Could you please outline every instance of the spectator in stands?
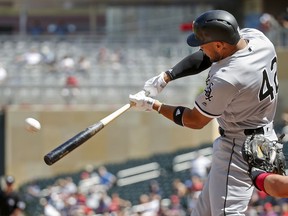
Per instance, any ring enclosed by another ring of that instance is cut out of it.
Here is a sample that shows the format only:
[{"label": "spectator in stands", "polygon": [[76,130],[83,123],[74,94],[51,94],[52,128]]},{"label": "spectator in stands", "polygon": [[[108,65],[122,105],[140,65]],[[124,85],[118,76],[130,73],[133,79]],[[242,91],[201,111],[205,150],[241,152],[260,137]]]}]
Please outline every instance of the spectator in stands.
[{"label": "spectator in stands", "polygon": [[281,28],[281,44],[279,45],[286,46],[288,45],[288,13],[286,12],[284,13],[282,13],[279,17],[279,21]]},{"label": "spectator in stands", "polygon": [[38,36],[43,34],[45,31],[45,30],[39,20],[35,20],[30,23],[29,24],[28,29],[28,33],[34,36]]},{"label": "spectator in stands", "polygon": [[169,215],[174,216],[185,216],[186,214],[184,209],[182,205],[181,206],[180,197],[179,199],[178,195],[171,195],[170,200],[171,200],[171,204],[170,208]]},{"label": "spectator in stands", "polygon": [[190,172],[191,170],[191,176],[197,175],[198,176],[203,179],[206,179],[207,176],[211,165],[211,160],[203,155],[197,152],[197,156],[191,161],[191,167]]},{"label": "spectator in stands", "polygon": [[125,208],[126,209],[131,207],[131,202],[127,200],[121,198],[118,193],[114,192],[111,196],[111,202],[109,208],[111,213],[113,213],[120,216],[121,214],[121,212],[125,212]]},{"label": "spectator in stands", "polygon": [[47,30],[49,33],[61,36],[67,35],[69,32],[68,26],[69,25],[65,24],[64,20],[61,19],[56,22],[58,23],[52,23],[48,25]]},{"label": "spectator in stands", "polygon": [[100,183],[100,179],[98,175],[93,174],[87,171],[83,171],[80,176],[80,180],[78,184],[78,188],[79,192],[86,194],[88,194],[88,193],[91,188],[92,187],[99,184]]},{"label": "spectator in stands", "polygon": [[28,184],[26,189],[27,191],[27,193],[25,193],[25,199],[33,199],[33,197],[40,197],[41,190],[39,185],[36,183],[32,182]]},{"label": "spectator in stands", "polygon": [[78,193],[67,197],[65,200],[66,205],[65,207],[65,211],[62,211],[62,214],[71,216],[86,215],[92,214],[93,216],[94,212],[93,209],[89,208],[86,204],[86,197],[81,194]]},{"label": "spectator in stands", "polygon": [[80,93],[79,85],[77,76],[71,75],[67,75],[65,85],[61,92],[62,97],[65,99],[66,103],[66,104],[70,105],[71,104],[76,103],[76,99]]},{"label": "spectator in stands", "polygon": [[5,68],[0,64],[0,86],[4,81],[5,83],[5,81],[7,77],[7,72]]},{"label": "spectator in stands", "polygon": [[60,212],[52,205],[50,204],[46,198],[41,198],[40,201],[41,206],[43,206],[43,210],[44,216],[61,216]]},{"label": "spectator in stands", "polygon": [[257,207],[260,205],[263,206],[264,202],[263,204],[261,203],[260,202],[260,197],[258,192],[259,191],[255,189],[253,192],[253,193],[250,200],[249,206],[250,208],[248,209],[250,209],[249,213],[250,213],[250,210],[251,212],[255,212],[251,210],[255,210],[257,211]]},{"label": "spectator in stands", "polygon": [[160,208],[160,200],[156,199],[150,199],[149,195],[145,194],[141,194],[139,198],[139,204],[132,207],[133,216],[135,215],[144,216],[157,216],[158,213]]},{"label": "spectator in stands", "polygon": [[197,175],[192,175],[191,178],[191,180],[186,180],[185,183],[187,190],[185,197],[185,199],[182,198],[183,202],[182,200],[183,205],[186,209],[188,214],[190,215],[192,211],[195,206],[199,196],[203,188],[204,184],[204,180],[200,177]]},{"label": "spectator in stands", "polygon": [[187,214],[190,215],[192,211],[195,207],[199,196],[203,188],[205,179],[202,178],[197,175],[193,175],[192,174],[191,179],[185,181],[185,184],[187,188],[187,191],[185,196],[184,199],[182,197],[182,203],[183,207],[185,207]]},{"label": "spectator in stands", "polygon": [[185,184],[183,183],[181,179],[177,178],[175,179],[174,179],[172,183],[173,193],[182,198],[183,197],[185,196],[187,192],[187,188]]},{"label": "spectator in stands", "polygon": [[279,43],[278,38],[277,39],[280,26],[278,22],[273,15],[272,15],[268,13],[265,13],[261,15],[259,19],[260,23],[260,30],[276,45],[280,44]]},{"label": "spectator in stands", "polygon": [[97,177],[95,176],[99,177],[98,173],[97,172],[92,164],[87,164],[85,167],[83,172],[88,172],[89,173],[91,178],[93,177]]},{"label": "spectator in stands", "polygon": [[101,166],[98,168],[98,172],[100,179],[100,184],[105,185],[109,190],[116,182],[116,176],[110,172],[109,172],[105,166]]},{"label": "spectator in stands", "polygon": [[192,187],[192,183],[191,181],[191,186],[188,188],[186,197],[184,198],[186,199],[185,206],[187,214],[189,215],[191,214],[193,209],[195,208],[198,198],[198,197],[200,193],[200,191],[195,191]]},{"label": "spectator in stands", "polygon": [[21,216],[24,212],[26,205],[20,198],[19,194],[18,193],[14,188],[14,177],[12,176],[6,176],[5,178],[4,176],[4,181],[3,186],[0,187],[0,215],[3,216]]},{"label": "spectator in stands", "polygon": [[65,200],[61,193],[60,193],[62,188],[61,187],[59,183],[59,180],[57,180],[53,185],[48,188],[49,194],[49,200],[48,200],[50,204],[54,206],[59,212],[64,211],[65,211]]},{"label": "spectator in stands", "polygon": [[162,199],[160,202],[160,208],[158,214],[158,216],[170,216],[170,210],[171,200],[168,198],[164,198],[166,199]]},{"label": "spectator in stands", "polygon": [[96,214],[104,214],[109,212],[110,210],[109,208],[111,204],[111,199],[107,194],[106,192],[100,192],[99,194],[98,207],[95,209],[94,210]]},{"label": "spectator in stands", "polygon": [[203,178],[201,178],[201,177],[197,175],[193,175],[191,178],[192,185],[191,186],[191,191],[194,192],[198,192],[202,191],[204,185]]},{"label": "spectator in stands", "polygon": [[120,49],[119,49],[115,51],[110,54],[110,61],[111,67],[114,72],[115,73],[117,74],[120,70],[122,66],[122,54]]},{"label": "spectator in stands", "polygon": [[72,177],[65,177],[67,178],[63,179],[63,186],[62,184],[63,189],[62,190],[64,193],[69,195],[77,193],[78,188],[76,184],[73,180]]},{"label": "spectator in stands", "polygon": [[156,180],[151,180],[149,183],[149,190],[150,196],[158,196],[160,200],[162,198],[163,192],[159,184]]},{"label": "spectator in stands", "polygon": [[26,52],[22,55],[20,55],[17,59],[18,62],[25,65],[37,65],[41,63],[43,59],[43,57],[41,53],[35,48],[31,48],[30,50]]},{"label": "spectator in stands", "polygon": [[268,202],[264,204],[264,211],[261,215],[260,213],[260,216],[278,216],[278,214],[274,211],[272,203]]},{"label": "spectator in stands", "polygon": [[284,110],[281,116],[281,120],[282,120],[280,127],[281,127],[279,132],[279,136],[280,135],[284,134],[285,135],[282,140],[284,142],[288,142],[288,108]]},{"label": "spectator in stands", "polygon": [[76,65],[77,69],[77,72],[80,74],[86,76],[84,77],[89,77],[89,71],[91,67],[91,63],[85,56],[81,56],[78,61]]},{"label": "spectator in stands", "polygon": [[[189,191],[189,190],[185,184],[180,178],[177,178],[173,180],[172,185],[172,194],[177,196],[179,198],[180,202],[183,207],[187,205],[187,195]],[[172,203],[172,200],[171,201]]]},{"label": "spectator in stands", "polygon": [[102,65],[108,62],[108,58],[109,56],[108,51],[105,47],[101,47],[98,52],[97,61],[98,64]]},{"label": "spectator in stands", "polygon": [[46,65],[51,66],[53,67],[54,70],[54,64],[56,63],[56,55],[54,51],[52,51],[52,49],[48,46],[50,45],[43,45],[41,49],[41,53],[43,57],[43,61]]},{"label": "spectator in stands", "polygon": [[66,55],[58,62],[58,71],[62,74],[72,75],[75,74],[76,64],[75,60],[72,56]]},{"label": "spectator in stands", "polygon": [[283,202],[285,203],[282,203],[281,208],[281,216],[288,216],[288,203],[287,202]]}]

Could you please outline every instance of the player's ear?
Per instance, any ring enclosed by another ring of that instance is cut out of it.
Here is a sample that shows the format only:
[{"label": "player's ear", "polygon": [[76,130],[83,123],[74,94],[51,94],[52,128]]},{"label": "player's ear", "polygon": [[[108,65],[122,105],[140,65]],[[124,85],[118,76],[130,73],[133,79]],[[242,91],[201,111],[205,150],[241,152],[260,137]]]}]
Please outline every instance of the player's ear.
[{"label": "player's ear", "polygon": [[224,43],[222,42],[215,42],[215,45],[217,49],[222,49],[224,47]]}]

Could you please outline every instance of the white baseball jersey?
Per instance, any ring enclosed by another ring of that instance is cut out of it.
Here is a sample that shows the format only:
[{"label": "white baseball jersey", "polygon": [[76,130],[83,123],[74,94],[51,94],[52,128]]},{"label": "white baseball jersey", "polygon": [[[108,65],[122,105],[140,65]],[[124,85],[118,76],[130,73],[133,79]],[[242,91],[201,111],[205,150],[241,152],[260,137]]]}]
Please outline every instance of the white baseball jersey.
[{"label": "white baseball jersey", "polygon": [[264,135],[270,139],[277,139],[276,135],[273,129],[273,120],[276,110],[278,90],[277,70],[276,53],[273,44],[265,37],[263,33],[255,29],[242,29],[240,32],[241,37],[247,40],[248,44],[245,48],[234,53],[233,55],[212,64],[206,82],[206,88],[203,93],[196,98],[195,102],[195,106],[202,114],[211,118],[216,118],[219,124],[224,130],[225,135],[217,138],[213,144],[213,154],[212,165],[208,179],[198,201],[197,206],[191,215],[196,216],[244,215],[253,191],[254,187],[249,187],[253,184],[247,173],[248,168],[247,163],[242,159],[241,148],[246,137],[244,134],[244,129],[255,129],[260,127],[264,127]]},{"label": "white baseball jersey", "polygon": [[257,128],[268,124],[273,121],[276,109],[278,88],[276,55],[273,45],[260,31],[253,29],[244,29],[240,31],[242,37],[249,40],[249,45],[244,49],[240,50],[231,56],[220,61],[212,64],[207,80],[207,87],[204,93],[199,96],[195,101],[195,105],[202,114],[212,118],[216,117],[220,126],[225,130],[232,131],[237,131],[245,129]]}]

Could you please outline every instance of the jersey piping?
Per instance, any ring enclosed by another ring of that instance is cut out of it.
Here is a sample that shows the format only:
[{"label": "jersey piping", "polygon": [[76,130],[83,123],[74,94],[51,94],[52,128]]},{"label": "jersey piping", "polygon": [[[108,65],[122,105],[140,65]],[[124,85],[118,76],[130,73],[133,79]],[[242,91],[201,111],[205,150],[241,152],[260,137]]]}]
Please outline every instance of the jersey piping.
[{"label": "jersey piping", "polygon": [[195,108],[202,114],[207,117],[212,118],[217,118],[221,116],[221,114],[218,115],[212,114],[202,109],[201,108],[197,102],[195,100],[194,104]]}]

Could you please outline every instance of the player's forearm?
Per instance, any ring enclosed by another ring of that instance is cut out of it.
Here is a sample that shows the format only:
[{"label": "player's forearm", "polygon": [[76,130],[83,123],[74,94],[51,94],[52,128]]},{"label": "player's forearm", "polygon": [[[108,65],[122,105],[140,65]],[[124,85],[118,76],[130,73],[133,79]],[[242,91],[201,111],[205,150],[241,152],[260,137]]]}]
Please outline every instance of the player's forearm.
[{"label": "player's forearm", "polygon": [[266,177],[264,182],[264,186],[266,193],[272,196],[276,197],[287,198],[288,196],[288,177],[275,174],[271,174]]},{"label": "player's forearm", "polygon": [[187,107],[177,106],[167,105],[162,103],[157,100],[156,100],[153,105],[153,109],[168,119],[181,126],[184,126],[193,129],[200,129],[208,123],[209,122],[204,122],[198,121],[197,116],[193,114],[193,110]]},{"label": "player's forearm", "polygon": [[167,77],[168,83],[170,80],[174,80],[183,77],[197,74],[205,70],[210,67],[212,63],[211,62],[209,58],[204,54],[202,50],[200,50],[186,57],[165,73],[170,77]]},{"label": "player's forearm", "polygon": [[176,107],[175,106],[171,106],[165,105],[157,100],[156,100],[153,105],[153,109],[159,113],[160,115],[160,113],[167,118],[172,121],[173,121],[173,113]]}]

